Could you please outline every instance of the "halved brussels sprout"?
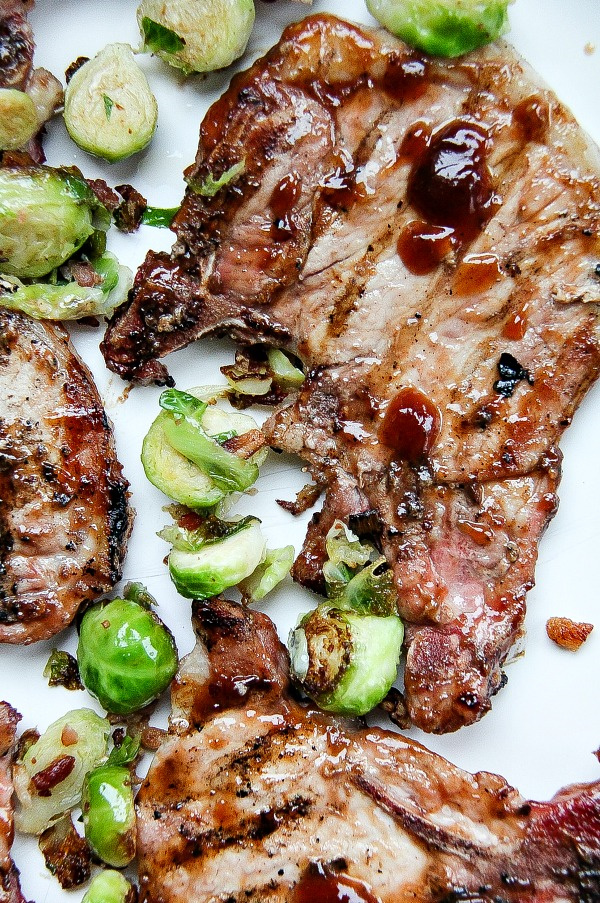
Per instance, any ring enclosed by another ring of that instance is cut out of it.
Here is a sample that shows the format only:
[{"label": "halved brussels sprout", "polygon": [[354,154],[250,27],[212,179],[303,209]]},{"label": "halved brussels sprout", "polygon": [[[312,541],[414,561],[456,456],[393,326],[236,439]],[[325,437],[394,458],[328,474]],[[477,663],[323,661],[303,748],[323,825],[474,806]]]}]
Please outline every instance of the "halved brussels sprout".
[{"label": "halved brussels sprout", "polygon": [[79,803],[86,773],[101,763],[106,756],[106,747],[110,729],[109,722],[90,709],[85,708],[72,711],[51,724],[40,738],[27,748],[21,759],[15,763],[13,775],[15,790],[20,805],[15,814],[16,828],[25,833],[40,834],[54,821]]},{"label": "halved brussels sprout", "polygon": [[128,768],[107,764],[99,767],[88,773],[84,783],[82,797],[82,811],[85,835],[93,851],[101,860],[114,867],[121,868],[130,863],[135,856],[136,846],[135,826],[136,822],[131,774]]},{"label": "halved brussels sprout", "polygon": [[40,126],[37,109],[34,102],[30,96],[24,92],[11,88],[1,88],[0,93],[0,150],[13,150],[23,147],[37,132]]},{"label": "halved brussels sprout", "polygon": [[434,55],[446,57],[459,56],[494,40],[508,30],[507,6],[514,0],[366,0],[369,11],[383,26],[413,47]]},{"label": "halved brussels sprout", "polygon": [[176,528],[163,530],[159,535],[174,544],[168,560],[169,572],[178,592],[188,598],[204,599],[213,597],[250,576],[263,561],[266,553],[266,541],[260,529],[260,521],[251,516],[232,523],[219,522],[222,528],[222,536],[208,537],[200,530],[194,533]]},{"label": "halved brussels sprout", "polygon": [[253,0],[172,0],[168,4],[161,0],[142,0],[136,13],[145,49],[157,54],[164,61],[188,74],[194,72],[208,72],[226,67],[243,54],[249,39],[254,22],[255,12]]},{"label": "halved brussels sprout", "polygon": [[86,151],[110,162],[118,161],[142,150],[149,144],[156,128],[158,113],[157,103],[144,74],[135,61],[130,45],[117,43],[108,45],[75,72],[68,84],[65,93],[64,119],[68,132],[77,145]]},{"label": "halved brussels sprout", "polygon": [[95,231],[94,218],[99,209],[106,212],[83,178],[74,172],[42,166],[0,167],[0,272],[20,278],[36,278],[44,276],[62,264],[73,255]]},{"label": "halved brussels sprout", "polygon": [[403,624],[397,616],[383,617],[362,615],[321,605],[317,609],[304,616],[290,635],[289,644],[292,674],[301,687],[322,709],[344,715],[364,715],[384,699],[396,678],[404,634]]},{"label": "halved brussels sprout", "polygon": [[93,262],[92,268],[100,279],[99,284],[90,286],[81,285],[73,280],[61,283],[35,282],[26,284],[13,275],[0,278],[0,303],[7,308],[21,311],[36,319],[67,320],[74,320],[89,316],[109,316],[117,306],[124,302],[133,283],[133,274],[129,268],[120,264],[115,255],[106,251],[102,256]]},{"label": "halved brussels sprout", "polygon": [[223,499],[230,491],[246,489],[257,479],[259,466],[267,455],[267,447],[261,448],[247,460],[227,451],[220,443],[231,437],[241,435],[257,429],[255,421],[248,415],[225,411],[200,399],[206,395],[201,387],[186,393],[171,389],[161,396],[161,404],[170,406],[158,415],[145,438],[142,447],[141,459],[147,478],[159,489],[172,499],[193,509],[210,509]]},{"label": "halved brussels sprout", "polygon": [[96,697],[107,711],[119,714],[129,714],[142,708],[160,695],[168,686],[176,671],[178,658],[173,636],[156,614],[132,598],[117,598],[107,603],[100,603],[89,608],[84,615],[81,623],[77,655],[81,679],[89,692]]}]

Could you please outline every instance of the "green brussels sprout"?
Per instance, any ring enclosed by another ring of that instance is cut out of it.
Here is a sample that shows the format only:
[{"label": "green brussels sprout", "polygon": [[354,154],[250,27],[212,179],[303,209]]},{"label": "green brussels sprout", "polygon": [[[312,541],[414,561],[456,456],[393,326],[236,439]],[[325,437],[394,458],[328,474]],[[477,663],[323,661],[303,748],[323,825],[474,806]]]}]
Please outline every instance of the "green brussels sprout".
[{"label": "green brussels sprout", "polygon": [[497,38],[508,30],[508,19],[507,6],[514,0],[366,0],[369,11],[383,26],[413,47],[437,56],[452,57],[464,54]]},{"label": "green brussels sprout", "polygon": [[168,559],[169,572],[178,592],[185,597],[199,599],[210,598],[250,576],[266,557],[266,542],[260,529],[260,521],[252,517],[247,517],[237,522],[229,523],[213,518],[220,526],[220,534],[212,537],[201,527],[196,532],[177,528],[164,530],[158,535],[174,544]]},{"label": "green brussels sprout", "polygon": [[36,278],[46,275],[66,261],[95,231],[93,220],[98,210],[106,212],[83,178],[73,172],[42,166],[0,168],[0,272],[22,278]]},{"label": "green brussels sprout", "polygon": [[54,821],[79,803],[85,776],[88,771],[101,763],[106,756],[106,747],[110,729],[109,722],[98,715],[92,710],[84,708],[72,711],[51,724],[40,738],[28,748],[14,766],[14,779],[15,791],[20,804],[16,814],[16,825],[23,833],[40,834]]},{"label": "green brussels sprout", "polygon": [[24,146],[38,131],[40,127],[38,112],[33,100],[27,93],[11,88],[1,88],[0,93],[0,150],[14,150]]},{"label": "green brussels sprout", "polygon": [[303,372],[293,364],[289,357],[281,350],[274,348],[269,348],[267,352],[267,359],[275,381],[279,385],[285,388],[294,389],[299,388],[304,381],[305,377]]},{"label": "green brussels sprout", "polygon": [[323,605],[303,617],[290,635],[289,644],[292,676],[301,687],[322,709],[340,714],[359,716],[367,713],[384,699],[396,678],[404,633],[402,621],[396,616],[382,617],[361,615]]},{"label": "green brussels sprout", "polygon": [[82,900],[82,903],[129,903],[135,899],[133,888],[121,872],[110,870],[104,870],[94,877]]},{"label": "green brussels sprout", "polygon": [[137,711],[155,699],[167,688],[177,669],[177,650],[173,636],[156,614],[130,598],[117,598],[109,602],[97,604],[86,611],[81,622],[77,656],[81,678],[88,691],[97,698],[106,710],[118,714],[127,714]]},{"label": "green brussels sprout", "polygon": [[208,72],[226,67],[242,55],[246,47],[254,24],[255,12],[253,0],[172,0],[168,4],[160,0],[142,0],[137,11],[137,17],[145,49],[157,54],[164,61],[188,74],[194,72]]},{"label": "green brussels sprout", "polygon": [[59,283],[34,282],[26,284],[14,276],[6,276],[0,279],[0,302],[4,307],[21,311],[36,319],[67,320],[74,320],[89,316],[109,316],[117,306],[124,302],[133,283],[133,275],[129,268],[120,264],[114,254],[107,252],[93,262],[93,268],[101,280],[97,286],[83,286],[74,281]]},{"label": "green brussels sprout", "polygon": [[121,160],[144,149],[151,141],[157,125],[158,107],[145,75],[135,61],[130,45],[117,43],[108,45],[76,71],[69,82],[65,91],[64,114],[65,125],[71,137],[80,148],[110,162]]},{"label": "green brussels sprout", "polygon": [[[193,509],[212,508],[234,489],[248,488],[258,475],[258,468],[267,454],[267,447],[261,448],[247,461],[221,447],[220,443],[226,439],[258,429],[255,421],[247,415],[224,411],[199,399],[204,390],[198,388],[186,393],[170,390],[161,396],[161,404],[170,406],[158,415],[143,441],[141,458],[146,476],[154,485],[172,499]],[[181,440],[181,422],[184,417],[188,424],[184,444]],[[175,446],[167,437],[174,436]]]},{"label": "green brussels sprout", "polygon": [[106,764],[95,769],[87,775],[84,783],[82,797],[82,811],[85,836],[95,854],[107,864],[117,868],[125,867],[135,857],[136,845],[135,827],[136,823],[131,774],[128,768],[115,765]]}]

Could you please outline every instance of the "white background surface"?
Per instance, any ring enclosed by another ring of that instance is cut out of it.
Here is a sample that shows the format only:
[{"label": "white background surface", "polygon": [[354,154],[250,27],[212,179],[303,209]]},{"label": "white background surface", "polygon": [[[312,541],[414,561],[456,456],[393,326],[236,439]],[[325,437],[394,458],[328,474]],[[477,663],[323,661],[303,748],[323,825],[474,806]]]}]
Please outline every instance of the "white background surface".
[{"label": "white background surface", "polygon": [[[492,711],[478,724],[446,737],[427,737],[414,730],[411,734],[464,768],[500,772],[529,798],[547,798],[566,783],[600,778],[600,766],[592,753],[600,744],[600,601],[600,389],[599,385],[587,396],[561,445],[565,454],[560,510],[541,543],[536,588],[529,594],[525,653],[508,666],[509,685],[495,698]],[[68,141],[61,118],[51,125],[45,147],[50,165],[77,164],[88,177],[102,176],[112,185],[130,181],[155,206],[178,206],[183,192],[182,169],[194,159],[200,120],[208,106],[227,86],[232,70],[210,76],[185,79],[158,61],[146,56],[139,58],[159,102],[159,129],[148,152],[113,167],[87,155]],[[193,646],[188,603],[173,591],[162,560],[168,548],[155,534],[170,519],[161,509],[167,500],[145,480],[139,460],[141,440],[157,411],[158,388],[137,388],[126,396],[124,382],[106,370],[98,350],[100,331],[77,326],[73,331],[76,344],[93,371],[108,412],[115,425],[119,455],[131,485],[137,517],[123,579],[143,581],[159,603],[158,612],[175,633],[181,655]],[[574,112],[584,127],[600,143],[600,0],[518,0],[510,10],[512,30],[508,37]],[[36,62],[62,78],[66,66],[80,55],[92,56],[108,42],[123,41],[139,45],[133,0],[40,0],[31,17],[37,40]],[[23,714],[22,728],[44,728],[67,709],[94,704],[87,693],[48,688],[41,672],[54,645],[75,652],[76,638],[73,628],[51,641],[27,648],[0,647],[0,694]],[[275,498],[291,498],[305,480],[298,462],[272,455],[262,471],[256,496],[245,499],[237,511],[259,515],[272,548],[291,541],[299,551],[308,514],[296,520],[276,505]],[[180,388],[222,381],[218,366],[233,361],[233,345],[225,341],[204,341],[170,357],[167,362]],[[17,839],[14,850],[26,898],[41,903],[79,900],[81,893],[64,894],[45,868],[34,841]],[[257,23],[242,68],[278,39],[284,25],[309,13],[307,5],[284,0],[268,5],[257,0]],[[545,636],[545,621],[554,614],[598,623],[587,643],[574,655],[556,648]],[[284,639],[298,612],[310,608],[316,599],[289,582],[267,599],[262,607],[274,618]],[[172,233],[144,226],[136,236],[113,235],[111,246],[125,263],[135,269],[148,249],[170,248]],[[330,11],[360,22],[374,24],[361,0],[315,0],[312,11]]]}]

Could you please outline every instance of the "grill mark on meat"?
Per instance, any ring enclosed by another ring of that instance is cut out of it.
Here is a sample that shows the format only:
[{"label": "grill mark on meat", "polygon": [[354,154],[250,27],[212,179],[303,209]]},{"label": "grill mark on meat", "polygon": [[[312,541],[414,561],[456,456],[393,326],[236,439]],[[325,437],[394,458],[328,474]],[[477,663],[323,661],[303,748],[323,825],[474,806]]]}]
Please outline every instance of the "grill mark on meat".
[{"label": "grill mark on meat", "polygon": [[127,484],[116,456],[112,431],[93,380],[62,329],[4,310],[0,314],[0,378],[3,388],[0,415],[0,493],[3,502],[0,516],[0,642],[26,643],[50,637],[70,623],[82,601],[91,601],[108,590],[120,579],[127,540],[133,523]]},{"label": "grill mark on meat", "polygon": [[[371,903],[444,903],[462,900],[515,903],[544,900],[565,903],[591,903],[600,893],[600,783],[567,787],[546,804],[525,800],[499,776],[485,773],[467,774],[408,738],[375,727],[368,728],[302,707],[290,697],[285,652],[266,616],[220,600],[194,604],[195,627],[203,640],[182,664],[184,675],[199,674],[195,692],[205,696],[204,680],[214,681],[217,671],[225,685],[255,657],[255,669],[269,669],[265,648],[271,657],[271,680],[251,690],[244,706],[231,708],[226,702],[206,714],[198,729],[180,729],[182,707],[195,703],[181,679],[173,687],[174,720],[170,736],[159,750],[137,796],[140,896],[145,903],[181,903],[192,898],[200,903],[219,900],[306,903],[306,893],[331,892],[329,899],[351,898]],[[259,755],[247,755],[257,733],[260,739]]]},{"label": "grill mark on meat", "polygon": [[[500,41],[459,60],[421,58],[384,32],[360,29],[329,16],[313,16],[285,30],[282,41],[246,73],[239,74],[204,119],[197,158],[186,174],[190,186],[174,224],[178,239],[171,255],[150,254],[138,273],[132,299],[111,321],[102,347],[108,366],[125,377],[166,380],[166,371],[157,358],[201,335],[226,332],[247,342],[269,342],[300,356],[308,378],[292,402],[276,411],[263,427],[271,445],[307,460],[315,482],[328,487],[322,513],[313,520],[292,574],[302,583],[322,593],[323,533],[333,521],[375,510],[382,527],[378,540],[394,572],[400,613],[407,623],[406,706],[415,725],[441,733],[475,721],[490,708],[490,697],[503,684],[502,663],[522,629],[526,591],[532,586],[537,543],[555,509],[560,468],[553,450],[582,396],[600,372],[597,263],[600,258],[599,155],[569,114],[509,46]],[[396,443],[385,419],[404,391],[414,390],[439,420],[428,441],[422,434]],[[401,240],[441,228],[446,245],[422,275],[406,263]],[[295,176],[287,218],[295,227],[274,241],[269,205],[284,175]],[[192,188],[211,172],[218,174],[245,157],[245,173],[213,198],[199,198]],[[512,394],[498,392],[498,362],[509,354],[530,377],[516,382]],[[464,192],[436,166],[447,151],[466,175]],[[176,323],[171,332],[157,330],[157,314]],[[190,314],[187,329],[179,328],[181,304]],[[422,197],[423,172],[428,174],[427,197]]]}]

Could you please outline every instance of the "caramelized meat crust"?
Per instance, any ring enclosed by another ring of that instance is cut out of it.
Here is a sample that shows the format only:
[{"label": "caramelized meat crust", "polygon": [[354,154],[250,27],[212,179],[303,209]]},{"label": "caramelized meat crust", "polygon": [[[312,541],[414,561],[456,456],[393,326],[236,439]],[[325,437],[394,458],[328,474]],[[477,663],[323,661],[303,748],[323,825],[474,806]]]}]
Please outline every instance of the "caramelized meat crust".
[{"label": "caramelized meat crust", "polygon": [[413,741],[387,731],[339,721],[301,706],[290,696],[285,652],[266,616],[217,600],[195,606],[199,643],[183,662],[174,686],[171,737],[161,746],[137,796],[140,893],[145,903],[223,903],[227,901],[260,903],[350,900],[362,903],[441,903],[469,900],[484,903],[592,903],[600,893],[600,783],[567,787],[546,803],[527,801],[500,777],[489,773],[468,774]]},{"label": "caramelized meat crust", "polygon": [[[274,413],[265,428],[270,444],[306,459],[317,484],[326,487],[324,508],[294,569],[296,580],[322,590],[323,534],[337,516],[348,522],[371,511],[398,588],[398,609],[407,624],[406,708],[414,724],[433,732],[450,731],[481,718],[502,681],[501,666],[522,629],[526,591],[532,586],[538,540],[555,509],[560,467],[556,444],[599,369],[598,304],[600,297],[600,165],[597,151],[563,106],[507,44],[498,42],[461,59],[443,60],[420,56],[386,33],[361,29],[329,16],[313,16],[287,29],[278,45],[233,83],[203,119],[197,160],[186,172],[188,189],[174,226],[178,239],[171,254],[149,254],[138,273],[131,301],[114,315],[102,347],[108,366],[128,379],[168,381],[167,371],[158,358],[204,334],[226,332],[247,342],[274,345],[290,350],[304,362],[307,378],[297,397]],[[223,175],[224,187],[212,193],[205,188]]]},{"label": "caramelized meat crust", "polygon": [[22,314],[0,310],[0,498],[0,642],[28,643],[50,637],[70,623],[81,603],[98,598],[119,580],[132,521],[127,484],[116,456],[113,433],[92,378],[61,327],[28,318]]}]

